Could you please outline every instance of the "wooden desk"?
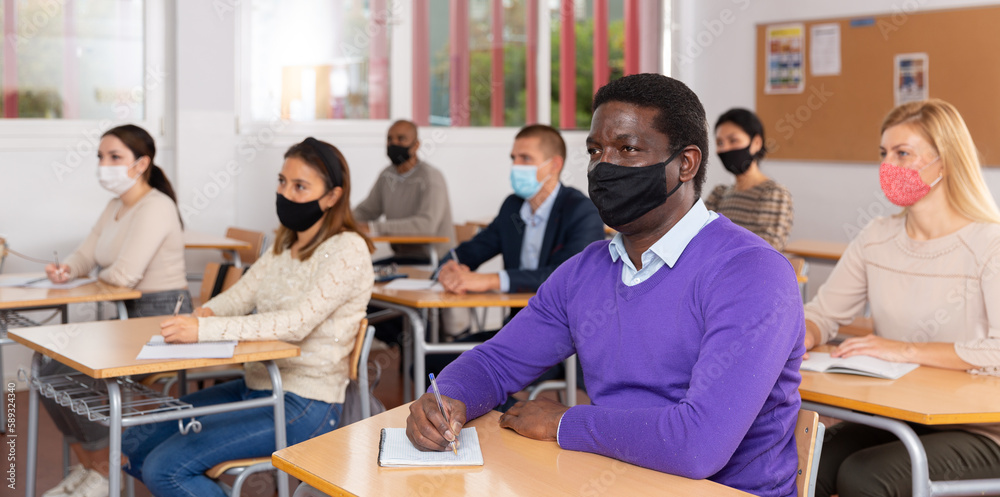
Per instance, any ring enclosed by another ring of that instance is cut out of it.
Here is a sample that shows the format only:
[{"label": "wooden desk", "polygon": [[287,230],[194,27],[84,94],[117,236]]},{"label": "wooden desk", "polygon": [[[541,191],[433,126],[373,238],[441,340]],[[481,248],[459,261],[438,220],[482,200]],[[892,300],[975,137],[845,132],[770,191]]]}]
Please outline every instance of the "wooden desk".
[{"label": "wooden desk", "polygon": [[[461,353],[474,347],[477,343],[428,343],[426,334],[427,310],[445,308],[506,307],[525,307],[534,293],[523,293],[507,294],[498,292],[468,293],[463,295],[433,290],[397,290],[385,288],[387,283],[374,285],[370,304],[397,311],[402,314],[409,324],[410,336],[404,338],[403,369],[408,372],[413,365],[414,390],[410,390],[410,376],[404,373],[404,401],[411,400],[423,393],[426,387],[426,354],[431,353]],[[567,362],[567,400],[570,405],[575,404],[576,390],[576,368],[575,358]],[[399,270],[417,278],[429,278],[428,272],[412,268],[402,268]]]},{"label": "wooden desk", "polygon": [[450,237],[445,237],[425,235],[378,235],[369,237],[374,243],[406,244],[427,245],[428,253],[430,261],[430,265],[436,267],[438,264],[438,255],[432,244],[443,243],[447,243],[451,241]]},{"label": "wooden desk", "polygon": [[384,427],[404,427],[409,407],[405,405],[272,454],[273,465],[331,496],[431,495],[439,496],[490,495],[546,496],[595,495],[737,496],[749,494],[706,480],[693,480],[643,468],[595,454],[564,450],[555,443],[532,440],[498,426],[499,412],[492,411],[468,424],[477,428],[485,462],[481,468],[380,468],[377,463],[380,429]]},{"label": "wooden desk", "polygon": [[[276,446],[285,447],[285,427],[283,397],[279,373],[274,360],[299,355],[299,347],[277,341],[255,342],[240,342],[232,359],[139,360],[135,358],[144,343],[160,331],[159,324],[164,317],[150,317],[119,321],[79,323],[10,330],[9,335],[13,340],[35,350],[30,381],[28,440],[25,489],[27,497],[34,496],[37,455],[38,403],[39,388],[45,388],[44,379],[38,376],[42,354],[69,366],[95,379],[103,379],[107,397],[107,420],[102,422],[109,426],[110,446],[109,465],[113,468],[119,466],[121,454],[121,433],[123,428],[143,424],[191,418],[212,413],[269,406],[275,409]],[[271,377],[274,394],[270,397],[222,405],[223,411],[214,406],[179,409],[133,416],[123,416],[123,397],[117,378],[128,375],[180,370],[205,366],[238,364],[250,361],[264,361]],[[120,471],[112,471],[110,477],[110,495],[119,495],[121,480]]]},{"label": "wooden desk", "polygon": [[249,242],[230,238],[223,236],[199,232],[185,230],[182,235],[184,241],[185,249],[206,249],[221,250],[228,253],[232,258],[234,266],[242,269],[242,262],[237,250],[253,248]]},{"label": "wooden desk", "polygon": [[[45,289],[18,287],[0,287],[0,311],[25,311],[45,309],[58,309],[62,316],[62,323],[68,323],[68,305],[77,303],[100,302],[116,302],[120,320],[128,318],[123,300],[139,299],[142,293],[131,288],[116,287],[100,281],[70,289]],[[6,336],[6,330],[0,330],[0,372],[3,372],[3,361],[2,346],[13,342]],[[45,277],[44,273],[24,273],[3,275],[7,277],[21,278],[26,277]],[[3,403],[3,407],[0,411],[6,420],[7,404]],[[6,433],[6,423],[3,423],[0,433]]]},{"label": "wooden desk", "polygon": [[848,243],[822,241],[802,239],[790,242],[784,247],[783,252],[787,254],[794,255],[808,259],[817,259],[836,262],[840,259],[847,247]]},{"label": "wooden desk", "polygon": [[[113,286],[100,281],[96,282],[69,289],[47,289],[16,287],[0,287],[0,310],[6,310],[25,311],[29,310],[61,307],[69,304],[95,302],[119,302],[119,312],[124,315],[124,305],[121,301],[141,298],[141,292],[133,289]],[[45,277],[44,273],[24,273],[4,275],[11,277]]]},{"label": "wooden desk", "polygon": [[[899,437],[907,447],[913,466],[913,496],[926,496],[948,488],[964,487],[969,482],[931,482],[928,475],[926,454],[915,433],[904,421],[930,425],[1000,422],[1000,403],[997,399],[1000,392],[1000,377],[974,375],[963,372],[922,366],[896,380],[887,380],[854,375],[802,371],[802,382],[799,389],[804,409],[812,409],[826,415],[891,431]],[[978,481],[983,485],[970,489],[974,494],[985,489],[1000,493],[1000,479]],[[833,347],[824,346],[813,349],[817,351],[830,351]]]}]

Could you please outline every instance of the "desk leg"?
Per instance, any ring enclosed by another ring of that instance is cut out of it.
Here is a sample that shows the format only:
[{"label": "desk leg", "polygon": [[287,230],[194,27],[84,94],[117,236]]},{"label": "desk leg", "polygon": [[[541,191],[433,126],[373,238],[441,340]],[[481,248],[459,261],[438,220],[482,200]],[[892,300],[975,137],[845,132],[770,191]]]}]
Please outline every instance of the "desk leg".
[{"label": "desk leg", "polygon": [[108,393],[109,411],[109,495],[121,496],[121,480],[122,476],[121,465],[122,410],[122,398],[120,388],[116,379],[105,379]]},{"label": "desk leg", "polygon": [[27,458],[25,468],[25,495],[28,497],[35,497],[35,491],[37,462],[38,428],[39,393],[33,381],[38,376],[41,365],[42,355],[37,352],[33,354],[31,369],[31,376],[28,381],[29,385],[29,403],[28,408],[29,412],[28,425]]},{"label": "desk leg", "polygon": [[325,494],[316,489],[307,483],[302,482],[297,488],[292,497],[326,497],[327,494]]},{"label": "desk leg", "polygon": [[929,497],[931,493],[931,484],[926,453],[917,435],[907,424],[901,421],[826,405],[802,400],[802,408],[815,411],[824,415],[877,428],[891,432],[902,441],[910,457],[912,468],[912,497]]},{"label": "desk leg", "polygon": [[116,304],[118,315],[118,320],[127,320],[128,318],[127,310],[124,301],[118,300]]},{"label": "desk leg", "polygon": [[243,267],[242,261],[238,251],[236,250],[227,250],[231,257],[233,262],[234,267],[237,268],[242,269]]},{"label": "desk leg", "polygon": [[437,268],[439,261],[435,248],[433,244],[428,244],[429,256],[430,264],[432,268]]},{"label": "desk leg", "polygon": [[[276,363],[272,360],[265,363],[272,383],[272,395],[274,402],[274,413],[276,450],[281,450],[287,446],[284,400],[284,396],[281,375]],[[276,470],[276,477],[279,497],[288,497],[288,474],[280,470]]]},{"label": "desk leg", "polygon": [[[413,393],[418,397],[423,394],[426,388],[425,377],[425,356],[426,334],[423,320],[426,316],[419,313],[412,308],[384,301],[372,300],[372,304],[382,308],[391,309],[399,312],[405,317],[404,324],[404,340],[401,348],[403,356],[404,402],[409,402],[414,399]],[[410,389],[410,380],[409,371],[412,363],[414,372],[413,376],[416,387],[415,391]]]}]

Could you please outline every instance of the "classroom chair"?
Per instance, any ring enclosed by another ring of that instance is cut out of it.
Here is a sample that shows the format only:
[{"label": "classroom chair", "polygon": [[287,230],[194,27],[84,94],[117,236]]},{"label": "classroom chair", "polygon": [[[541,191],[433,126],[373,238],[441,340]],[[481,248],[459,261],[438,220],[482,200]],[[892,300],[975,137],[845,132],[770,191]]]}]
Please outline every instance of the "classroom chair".
[{"label": "classroom chair", "polygon": [[[356,382],[358,387],[359,395],[357,399],[345,397],[343,412],[347,413],[349,409],[348,403],[356,401],[360,403],[362,420],[370,416],[370,393],[368,371],[368,359],[374,334],[374,326],[369,326],[367,318],[361,320],[354,348],[350,357],[349,376],[352,382]],[[248,478],[255,473],[274,470],[270,456],[257,458],[233,460],[220,463],[206,471],[205,475],[216,481],[226,494],[232,496],[239,496],[243,486]],[[231,488],[219,479],[223,475],[236,475],[236,480]],[[338,427],[344,426],[343,421]]]},{"label": "classroom chair", "polygon": [[797,278],[801,296],[804,302],[806,302],[807,296],[807,287],[806,287],[808,280],[808,263],[804,258],[796,257],[787,257],[794,270]]},{"label": "classroom chair", "polygon": [[[229,227],[226,232],[225,237],[246,242],[250,244],[251,248],[237,250],[243,265],[250,265],[256,261],[262,254],[265,247],[266,236],[262,232],[247,230],[235,227]],[[224,258],[229,262],[231,258],[224,251]]]},{"label": "classroom chair", "polygon": [[799,411],[795,431],[795,440],[798,457],[798,467],[796,479],[796,485],[799,497],[814,497],[816,481],[825,430],[825,426],[819,420],[819,416],[817,412],[803,409]]}]

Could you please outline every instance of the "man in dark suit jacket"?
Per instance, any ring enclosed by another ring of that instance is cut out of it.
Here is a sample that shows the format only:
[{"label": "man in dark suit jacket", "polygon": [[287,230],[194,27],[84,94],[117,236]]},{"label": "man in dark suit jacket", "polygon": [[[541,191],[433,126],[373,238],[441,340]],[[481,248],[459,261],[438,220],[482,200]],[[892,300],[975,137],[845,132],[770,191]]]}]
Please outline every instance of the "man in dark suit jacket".
[{"label": "man in dark suit jacket", "polygon": [[[515,193],[506,198],[496,218],[472,239],[459,245],[454,251],[458,261],[445,257],[437,279],[447,291],[458,293],[499,290],[503,292],[518,293],[534,292],[557,267],[593,242],[604,239],[604,224],[591,200],[578,190],[561,184],[559,178],[566,158],[566,146],[559,132],[550,126],[536,124],[523,127],[515,138],[511,154],[512,162],[511,182]],[[427,371],[437,374],[459,355],[455,354],[434,354],[427,358]],[[505,269],[498,273],[476,273],[478,267],[498,254],[502,254]],[[460,342],[482,342],[495,335],[498,331],[486,331],[462,338]],[[539,381],[563,376],[562,364],[543,374]],[[578,381],[582,387],[582,373],[578,371]],[[519,309],[512,309],[509,320]]]},{"label": "man in dark suit jacket", "polygon": [[[511,154],[513,163],[511,180],[515,193],[506,198],[496,218],[472,239],[459,245],[455,250],[458,261],[451,260],[451,254],[444,259],[438,278],[447,291],[458,293],[498,290],[512,293],[535,292],[541,284],[558,266],[593,242],[604,238],[604,225],[594,205],[589,198],[578,190],[561,184],[559,180],[566,156],[565,143],[557,130],[549,126],[535,124],[521,129],[515,139]],[[477,267],[501,253],[505,269],[498,273],[476,273]]]}]

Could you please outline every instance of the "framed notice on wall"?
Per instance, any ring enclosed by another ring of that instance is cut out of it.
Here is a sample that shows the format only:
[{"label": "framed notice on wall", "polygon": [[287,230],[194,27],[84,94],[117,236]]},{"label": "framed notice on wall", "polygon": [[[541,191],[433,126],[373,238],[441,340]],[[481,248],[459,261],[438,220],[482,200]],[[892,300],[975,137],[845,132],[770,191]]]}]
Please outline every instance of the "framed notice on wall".
[{"label": "framed notice on wall", "polygon": [[805,55],[804,38],[805,28],[802,23],[766,26],[766,40],[765,45],[766,57],[765,94],[795,94],[804,92],[805,78]]},{"label": "framed notice on wall", "polygon": [[895,106],[908,102],[919,101],[929,98],[929,58],[927,53],[909,53],[907,54],[897,54],[894,58],[894,84]]}]

